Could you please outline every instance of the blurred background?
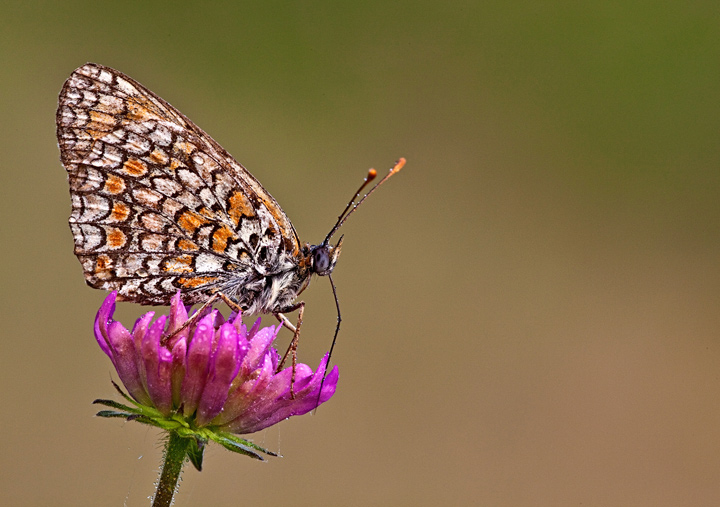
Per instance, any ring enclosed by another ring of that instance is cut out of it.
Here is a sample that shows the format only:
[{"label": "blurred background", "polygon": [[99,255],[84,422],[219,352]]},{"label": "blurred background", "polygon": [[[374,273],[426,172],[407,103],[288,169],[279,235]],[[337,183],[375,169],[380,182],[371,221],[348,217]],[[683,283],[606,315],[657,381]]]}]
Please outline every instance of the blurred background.
[{"label": "blurred background", "polygon": [[[296,505],[699,506],[720,504],[720,30],[720,10],[714,2],[397,2],[211,2],[7,2],[0,10],[2,304],[0,354],[0,399],[3,407],[0,488],[3,505],[147,505],[161,458],[159,432],[138,424],[96,418],[92,399],[114,397],[112,365],[93,340],[92,320],[105,294],[85,286],[67,222],[71,202],[55,139],[56,96],[71,71],[88,60],[118,68],[166,99],[208,132],[253,173],[285,208],[304,242],[320,242],[371,165],[383,173],[402,155],[408,164],[346,224],[343,254],[335,272],[344,322],[333,359],[340,367],[340,385],[334,399],[314,414],[288,420],[251,438],[285,456],[262,464],[211,445],[202,474],[188,467],[175,505]],[[308,303],[299,360],[315,365],[330,344],[336,316],[329,283],[317,278],[303,297]],[[147,309],[121,303],[115,316],[128,326]]]}]

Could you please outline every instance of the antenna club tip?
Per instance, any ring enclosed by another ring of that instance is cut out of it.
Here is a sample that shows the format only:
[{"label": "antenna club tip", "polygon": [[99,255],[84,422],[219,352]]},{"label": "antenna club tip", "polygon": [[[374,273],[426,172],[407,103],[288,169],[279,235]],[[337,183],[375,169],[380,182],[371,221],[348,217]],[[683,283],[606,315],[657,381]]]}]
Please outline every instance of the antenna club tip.
[{"label": "antenna club tip", "polygon": [[377,171],[373,168],[372,168],[370,169],[369,169],[366,181],[372,181],[377,175]]},{"label": "antenna club tip", "polygon": [[400,157],[393,168],[391,170],[392,173],[396,173],[400,171],[404,166],[406,162],[406,160],[404,157]]}]

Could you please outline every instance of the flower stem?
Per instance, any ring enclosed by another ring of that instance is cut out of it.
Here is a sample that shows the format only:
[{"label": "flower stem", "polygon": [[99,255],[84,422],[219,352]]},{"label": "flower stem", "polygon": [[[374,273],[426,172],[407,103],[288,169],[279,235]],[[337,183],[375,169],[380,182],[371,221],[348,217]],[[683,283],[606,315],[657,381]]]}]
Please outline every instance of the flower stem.
[{"label": "flower stem", "polygon": [[170,507],[176,489],[184,462],[187,457],[187,451],[191,442],[190,438],[182,438],[175,431],[170,431],[165,446],[165,456],[162,470],[153,502],[151,507]]}]

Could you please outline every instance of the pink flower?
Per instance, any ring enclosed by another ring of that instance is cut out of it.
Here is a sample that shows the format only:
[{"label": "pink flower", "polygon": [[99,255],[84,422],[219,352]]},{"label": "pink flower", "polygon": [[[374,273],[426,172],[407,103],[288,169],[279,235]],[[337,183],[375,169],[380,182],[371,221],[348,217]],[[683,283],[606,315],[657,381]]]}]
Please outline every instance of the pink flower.
[{"label": "pink flower", "polygon": [[297,364],[292,398],[291,389],[292,367],[287,367],[278,372],[279,354],[272,345],[281,325],[260,328],[259,318],[249,331],[236,314],[226,321],[218,311],[213,309],[180,332],[173,335],[188,319],[187,309],[183,306],[179,292],[172,300],[169,318],[163,315],[151,323],[155,312],[149,312],[137,320],[131,332],[112,318],[115,308],[116,293],[112,292],[105,300],[98,312],[95,322],[95,335],[99,345],[112,361],[120,379],[135,402],[135,408],[101,400],[105,404],[121,409],[125,412],[103,412],[104,416],[126,416],[167,429],[175,430],[180,427],[200,441],[219,440],[213,435],[242,434],[256,432],[292,416],[305,414],[331,398],[336,389],[339,369],[335,366],[323,381],[327,363],[327,353],[315,371],[306,364]]}]

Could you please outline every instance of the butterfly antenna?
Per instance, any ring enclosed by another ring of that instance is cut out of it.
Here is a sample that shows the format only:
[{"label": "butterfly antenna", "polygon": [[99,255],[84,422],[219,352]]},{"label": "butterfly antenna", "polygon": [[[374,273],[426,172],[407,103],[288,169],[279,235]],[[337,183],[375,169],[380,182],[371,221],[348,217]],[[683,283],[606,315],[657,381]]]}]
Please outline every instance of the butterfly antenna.
[{"label": "butterfly antenna", "polygon": [[370,182],[374,180],[377,175],[377,171],[371,167],[368,173],[362,184],[348,203],[346,207],[339,216],[336,223],[324,240],[323,244],[327,245],[329,241],[332,237],[354,211],[379,187],[391,177],[402,169],[406,162],[406,159],[401,157],[387,175],[383,178],[355,204],[355,201],[362,191]]},{"label": "butterfly antenna", "polygon": [[315,411],[319,407],[321,400],[323,386],[330,367],[330,362],[342,320],[341,317],[339,302],[335,285],[331,275],[327,275],[331,284],[337,311],[337,322],[335,331],[331,346],[329,351],[324,373],[320,386],[316,402]]}]

